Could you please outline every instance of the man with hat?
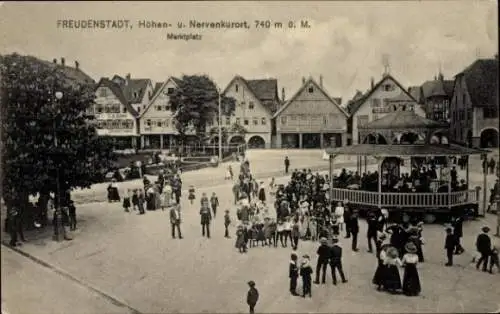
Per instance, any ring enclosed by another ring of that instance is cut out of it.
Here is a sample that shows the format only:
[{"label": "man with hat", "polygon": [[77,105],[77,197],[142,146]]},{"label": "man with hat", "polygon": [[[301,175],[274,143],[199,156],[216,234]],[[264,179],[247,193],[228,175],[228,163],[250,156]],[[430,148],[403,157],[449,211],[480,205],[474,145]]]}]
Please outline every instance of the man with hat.
[{"label": "man with hat", "polygon": [[346,222],[346,229],[350,230],[350,232],[352,235],[352,251],[356,252],[360,250],[357,247],[357,242],[359,230],[358,212],[355,209],[349,216],[347,221]]},{"label": "man with hat", "polygon": [[373,252],[372,245],[372,240],[376,246],[377,240],[377,227],[378,223],[377,218],[374,212],[369,210],[367,218],[368,229],[367,232],[368,248],[368,252],[371,253]]},{"label": "man with hat", "polygon": [[320,271],[322,270],[322,284],[325,284],[326,280],[326,272],[330,253],[330,249],[327,244],[327,240],[325,237],[321,237],[323,238],[320,238],[320,245],[317,250],[318,260],[317,258],[316,273],[316,277],[314,282],[315,284],[319,284]]},{"label": "man with hat", "polygon": [[[346,233],[345,238],[350,238],[351,234],[351,218],[353,214],[353,213],[349,207],[348,205],[349,201],[348,199],[345,199],[343,203],[344,205],[344,219],[346,226]],[[359,231],[359,226],[358,228],[358,233]]]},{"label": "man with hat", "polygon": [[312,297],[312,292],[311,279],[313,271],[311,265],[310,267],[309,259],[309,255],[305,254],[301,263],[300,274],[302,278],[303,286],[303,292],[302,296],[304,299],[306,295],[309,295],[309,297]]},{"label": "man with hat", "polygon": [[339,241],[337,236],[334,236],[332,240],[333,244],[329,251],[330,255],[329,258],[329,262],[331,270],[332,275],[333,283],[335,286],[337,284],[336,271],[337,269],[339,273],[343,283],[346,283],[347,281],[344,274],[342,264],[342,249],[338,243]]},{"label": "man with hat", "polygon": [[249,313],[252,314],[254,313],[254,309],[258,301],[259,297],[259,293],[257,289],[255,287],[255,282],[252,280],[248,282],[249,287],[250,287],[248,292],[247,295],[247,303],[249,307]]},{"label": "man with hat", "polygon": [[200,210],[201,221],[202,229],[202,236],[204,237],[206,233],[207,238],[210,238],[210,228],[209,228],[212,217],[210,209],[208,205],[209,204],[203,204]]},{"label": "man with hat", "polygon": [[226,238],[230,238],[229,233],[229,232],[228,228],[231,223],[231,219],[229,214],[229,210],[225,210],[224,221],[225,233],[224,237]]},{"label": "man with hat", "polygon": [[476,269],[480,269],[479,268],[482,262],[483,264],[482,269],[485,273],[487,270],[487,268],[489,257],[491,253],[491,239],[488,234],[490,230],[489,226],[485,226],[481,229],[482,233],[478,235],[476,242],[476,246],[477,250],[481,255],[476,265]]},{"label": "man with hat", "polygon": [[456,245],[454,254],[458,254],[457,255],[461,254],[465,251],[460,242],[461,238],[463,235],[463,220],[464,222],[462,215],[457,216],[459,217],[452,217],[452,221],[451,224],[453,228],[453,234],[455,235],[456,239]]}]

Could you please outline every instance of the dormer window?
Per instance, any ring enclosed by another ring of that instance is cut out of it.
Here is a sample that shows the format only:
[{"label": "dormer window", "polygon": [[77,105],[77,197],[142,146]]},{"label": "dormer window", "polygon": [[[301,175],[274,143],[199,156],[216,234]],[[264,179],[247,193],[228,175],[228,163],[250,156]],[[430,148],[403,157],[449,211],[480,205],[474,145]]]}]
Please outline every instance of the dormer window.
[{"label": "dormer window", "polygon": [[149,120],[146,120],[146,125],[147,127],[151,127],[151,120],[147,119]]},{"label": "dormer window", "polygon": [[235,91],[238,92],[239,91],[239,87],[238,84],[235,84]]},{"label": "dormer window", "polygon": [[127,110],[125,106],[122,107],[122,112],[125,113],[127,112]]},{"label": "dormer window", "polygon": [[384,91],[390,91],[394,90],[394,86],[391,84],[385,84],[384,87]]},{"label": "dormer window", "polygon": [[170,95],[174,93],[174,88],[168,88],[167,91],[167,95]]},{"label": "dormer window", "polygon": [[310,93],[313,93],[314,92],[314,88],[312,86],[308,88],[308,92]]}]

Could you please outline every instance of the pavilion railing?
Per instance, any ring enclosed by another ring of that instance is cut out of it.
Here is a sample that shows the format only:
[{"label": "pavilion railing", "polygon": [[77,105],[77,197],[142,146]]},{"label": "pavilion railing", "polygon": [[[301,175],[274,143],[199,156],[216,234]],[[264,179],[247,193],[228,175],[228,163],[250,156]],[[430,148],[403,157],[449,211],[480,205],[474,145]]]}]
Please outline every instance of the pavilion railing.
[{"label": "pavilion railing", "polygon": [[347,199],[350,203],[362,205],[388,207],[413,208],[445,208],[475,203],[479,202],[478,194],[477,190],[458,191],[449,193],[403,193],[385,192],[381,193],[366,191],[332,188],[332,199],[335,201],[342,201]]}]

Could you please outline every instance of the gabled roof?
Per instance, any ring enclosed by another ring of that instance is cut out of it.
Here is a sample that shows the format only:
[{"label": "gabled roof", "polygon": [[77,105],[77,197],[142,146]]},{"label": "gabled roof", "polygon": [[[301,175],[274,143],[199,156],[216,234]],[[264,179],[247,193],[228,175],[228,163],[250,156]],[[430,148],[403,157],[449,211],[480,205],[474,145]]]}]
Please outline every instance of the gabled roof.
[{"label": "gabled roof", "polygon": [[446,94],[447,94],[449,98],[452,98],[454,89],[454,80],[445,80],[443,81],[444,85],[444,90]]},{"label": "gabled roof", "polygon": [[137,117],[138,115],[137,111],[134,109],[124,96],[123,91],[118,84],[115,83],[107,78],[101,78],[96,87],[96,91],[98,87],[105,87],[111,90],[113,93],[119,100],[127,109],[134,117]]},{"label": "gabled roof", "polygon": [[384,157],[405,156],[447,156],[485,154],[489,151],[486,150],[478,149],[474,148],[470,148],[463,146],[451,144],[439,144],[393,145],[367,144],[346,146],[326,149],[326,153],[330,155],[376,156]]},{"label": "gabled roof", "polygon": [[225,94],[234,81],[238,79],[242,81],[246,84],[247,88],[260,102],[263,107],[264,107],[273,115],[280,103],[280,100],[278,96],[278,86],[277,79],[259,79],[247,80],[237,74],[230,82],[222,93]]},{"label": "gabled roof", "polygon": [[156,83],[153,89],[153,97],[154,97],[161,87],[162,85],[163,87],[163,83],[161,82],[157,82],[159,83]]},{"label": "gabled roof", "polygon": [[402,91],[409,96],[411,100],[416,102],[419,103],[413,96],[409,94],[406,90],[394,77],[389,74],[387,74],[383,76],[383,77],[380,81],[361,98],[352,103],[351,107],[351,111],[350,114],[353,115],[365,102],[382,84],[384,82],[389,79],[393,81]]},{"label": "gabled roof", "polygon": [[484,106],[498,106],[498,60],[494,59],[480,59],[477,60],[463,71],[456,76],[460,76],[463,75],[465,79],[467,87],[473,106],[483,107]]},{"label": "gabled roof", "polygon": [[413,111],[405,111],[399,110],[388,114],[379,119],[375,120],[364,125],[361,125],[357,128],[362,129],[421,129],[423,128],[428,129],[432,129],[447,128],[448,124],[424,118],[418,115]]},{"label": "gabled roof", "polygon": [[274,114],[273,118],[276,118],[278,116],[301,94],[310,83],[314,84],[317,89],[322,92],[327,99],[332,103],[347,117],[350,115],[341,107],[339,102],[330,96],[328,94],[311,76],[299,89],[289,100],[282,105],[278,111]]},{"label": "gabled roof", "polygon": [[146,92],[148,85],[152,83],[150,79],[130,79],[120,86],[123,91],[124,95],[129,102],[133,104],[141,102]]},{"label": "gabled roof", "polygon": [[[181,80],[177,78],[173,77],[169,77],[162,83],[156,83],[155,86],[152,99],[150,99],[148,104],[145,109],[140,115],[141,118],[146,112],[147,112],[154,102],[164,89],[170,80],[171,81],[172,81],[176,87],[179,87],[181,83]],[[159,87],[157,86],[160,85]]]}]

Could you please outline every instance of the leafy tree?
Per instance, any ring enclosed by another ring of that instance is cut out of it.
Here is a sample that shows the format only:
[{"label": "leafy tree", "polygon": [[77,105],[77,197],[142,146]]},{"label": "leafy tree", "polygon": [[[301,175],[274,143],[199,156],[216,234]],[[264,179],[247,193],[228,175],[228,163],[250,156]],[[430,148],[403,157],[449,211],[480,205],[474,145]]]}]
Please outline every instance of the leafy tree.
[{"label": "leafy tree", "polygon": [[[110,143],[97,136],[93,118],[85,115],[85,110],[94,104],[94,85],[69,74],[64,67],[28,56],[13,54],[0,57],[0,68],[3,81],[1,90],[2,144],[2,166],[3,170],[2,190],[7,206],[20,205],[21,211],[25,206],[29,195],[39,194],[46,196],[51,192],[57,193],[57,179],[59,179],[61,196],[67,195],[66,191],[77,188],[88,188],[104,170],[112,165],[114,157]],[[57,99],[55,91],[62,92],[62,99]]]},{"label": "leafy tree", "polygon": [[[175,126],[183,142],[187,133],[192,130],[201,138],[206,134],[207,121],[214,121],[218,114],[218,105],[219,93],[216,85],[207,75],[183,75],[178,87],[170,96],[169,101],[173,111],[175,111]],[[235,99],[222,95],[221,100],[222,115],[230,115],[234,113],[235,107]]]}]

